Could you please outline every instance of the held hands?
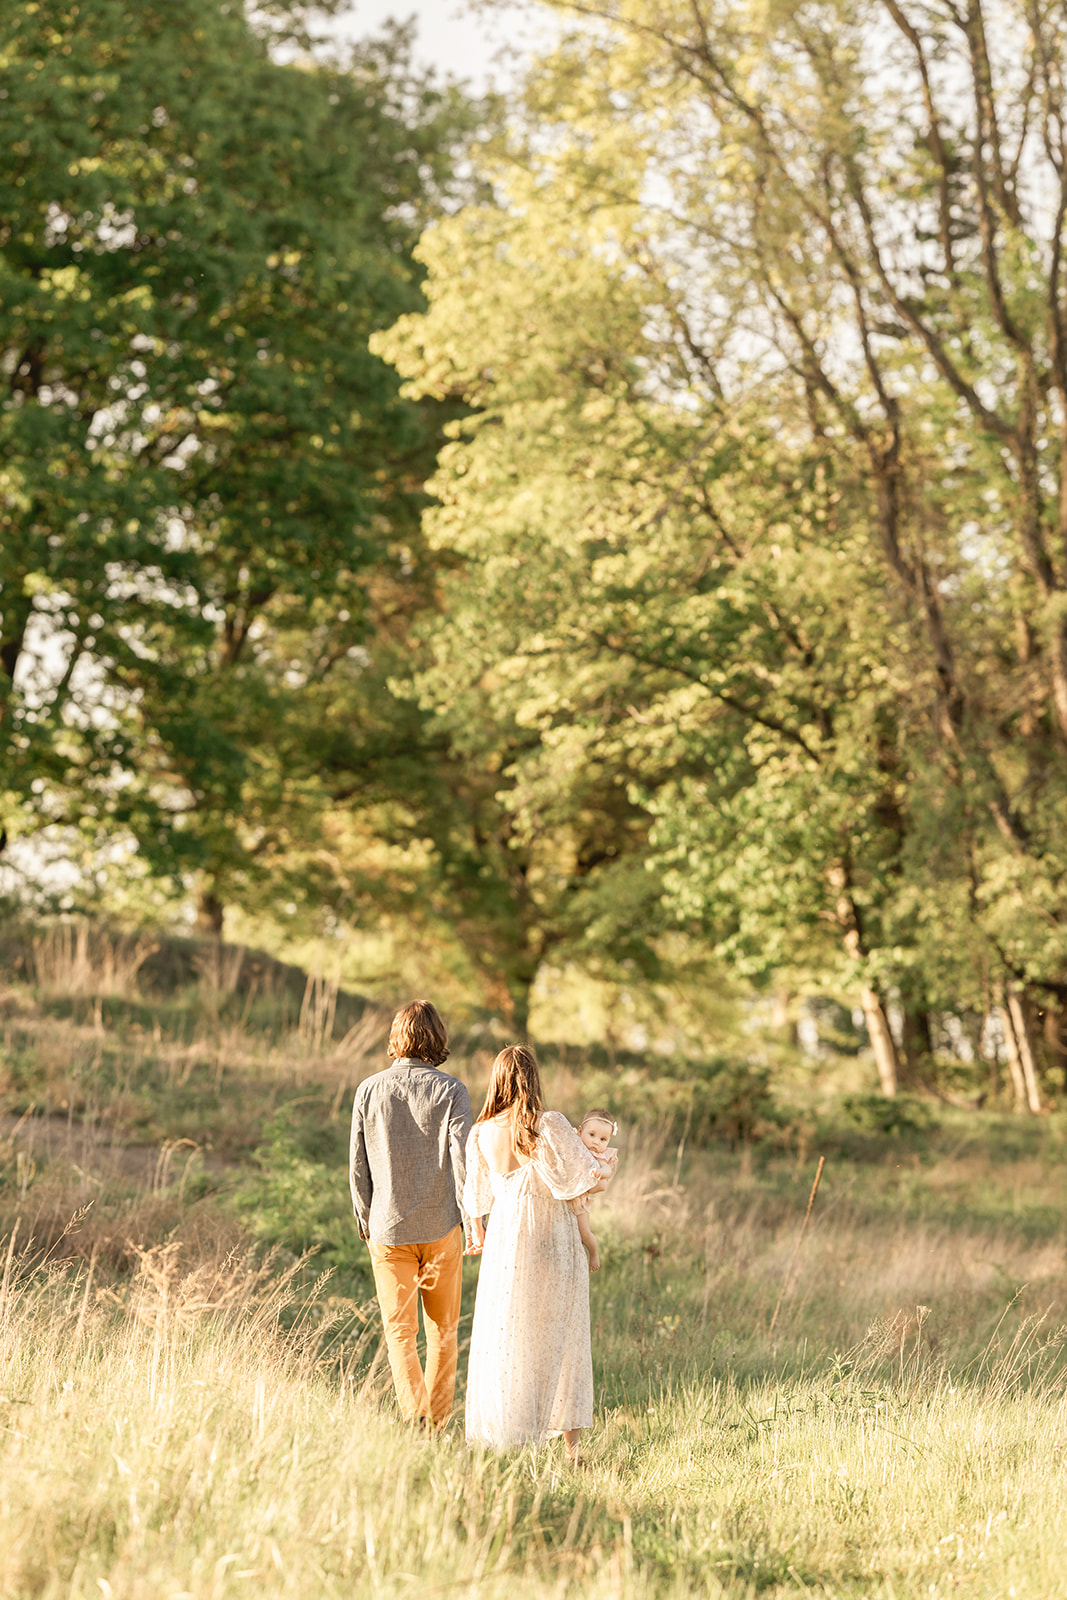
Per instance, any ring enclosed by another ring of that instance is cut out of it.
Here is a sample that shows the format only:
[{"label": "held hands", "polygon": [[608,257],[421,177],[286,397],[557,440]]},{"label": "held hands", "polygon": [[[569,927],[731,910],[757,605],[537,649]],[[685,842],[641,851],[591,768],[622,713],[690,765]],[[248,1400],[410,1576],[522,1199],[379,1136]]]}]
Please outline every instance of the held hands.
[{"label": "held hands", "polygon": [[476,1255],[482,1252],[484,1245],[486,1232],[484,1222],[481,1217],[471,1218],[471,1237],[464,1250],[464,1255]]}]

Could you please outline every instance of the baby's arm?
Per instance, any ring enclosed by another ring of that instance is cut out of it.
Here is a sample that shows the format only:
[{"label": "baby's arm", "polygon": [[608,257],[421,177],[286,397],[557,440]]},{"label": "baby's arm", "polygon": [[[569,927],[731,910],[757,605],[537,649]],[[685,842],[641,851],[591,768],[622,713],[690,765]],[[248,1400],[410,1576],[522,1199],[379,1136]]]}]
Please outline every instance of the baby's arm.
[{"label": "baby's arm", "polygon": [[618,1162],[618,1151],[610,1147],[602,1155],[597,1157],[597,1163],[600,1174],[599,1181],[589,1193],[596,1194],[603,1192],[615,1176]]}]

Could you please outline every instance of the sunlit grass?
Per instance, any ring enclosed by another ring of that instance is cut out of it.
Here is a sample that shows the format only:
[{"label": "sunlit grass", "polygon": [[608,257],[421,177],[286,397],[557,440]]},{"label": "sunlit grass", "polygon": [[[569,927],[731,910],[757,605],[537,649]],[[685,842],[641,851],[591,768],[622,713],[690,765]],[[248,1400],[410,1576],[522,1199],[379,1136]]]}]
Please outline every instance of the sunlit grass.
[{"label": "sunlit grass", "polygon": [[[759,1145],[691,1147],[673,1120],[623,1121],[620,1176],[593,1212],[605,1264],[591,1285],[598,1411],[581,1472],[566,1467],[558,1444],[501,1458],[464,1448],[460,1410],[445,1437],[426,1441],[402,1429],[393,1410],[364,1257],[348,1215],[343,1161],[352,1084],[380,1063],[380,1015],[340,1048],[265,1001],[183,993],[167,1002],[120,994],[44,997],[12,986],[2,1001],[0,1231],[12,1243],[0,1293],[0,1598],[223,1600],[227,1595],[547,1597],[826,1596],[1067,1598],[1067,1420],[1059,1326],[1067,1317],[1065,1124],[924,1107],[886,1133],[829,1104],[768,1130]],[[550,1101],[577,1114],[590,1091],[585,1065],[573,1052],[545,1071]],[[785,1277],[819,1153],[829,1159],[792,1280]],[[452,1060],[477,1097],[491,1053],[475,1044]],[[478,1267],[467,1263],[463,1330],[468,1326]],[[336,1270],[315,1288],[323,1260]]]},{"label": "sunlit grass", "polygon": [[[299,1275],[247,1257],[186,1268],[167,1246],[145,1253],[130,1284],[97,1291],[81,1263],[48,1266],[13,1249],[0,1294],[0,1595],[114,1597],[467,1594],[522,1595],[903,1595],[1056,1596],[1067,1593],[1067,1484],[1063,1460],[1067,1430],[1058,1338],[1042,1320],[1006,1312],[981,1351],[953,1368],[924,1340],[923,1317],[883,1321],[847,1355],[804,1357],[794,1338],[782,1371],[765,1345],[762,1375],[753,1375],[754,1345],[737,1371],[717,1318],[692,1327],[647,1295],[623,1329],[607,1315],[601,1343],[601,1407],[582,1471],[565,1466],[558,1444],[499,1458],[465,1448],[458,1420],[443,1438],[424,1441],[397,1423],[376,1361],[377,1327],[321,1291],[305,1305],[293,1300]],[[595,1304],[626,1295],[633,1265],[622,1259],[603,1273]]]}]

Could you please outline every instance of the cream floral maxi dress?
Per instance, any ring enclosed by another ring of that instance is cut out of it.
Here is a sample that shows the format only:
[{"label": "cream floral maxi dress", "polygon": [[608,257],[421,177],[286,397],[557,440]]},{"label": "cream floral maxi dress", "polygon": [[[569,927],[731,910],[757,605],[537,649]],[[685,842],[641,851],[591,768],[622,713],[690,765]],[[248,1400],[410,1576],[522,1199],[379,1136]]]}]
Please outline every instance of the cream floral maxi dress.
[{"label": "cream floral maxi dress", "polygon": [[542,1112],[535,1155],[528,1164],[504,1176],[491,1174],[480,1147],[477,1123],[468,1138],[463,1208],[469,1216],[490,1215],[480,1267],[470,1347],[466,1403],[466,1439],[496,1448],[540,1442],[548,1435],[593,1424],[588,1264],[574,1214],[566,1202],[596,1185],[600,1175],[597,1162],[561,1113]]}]

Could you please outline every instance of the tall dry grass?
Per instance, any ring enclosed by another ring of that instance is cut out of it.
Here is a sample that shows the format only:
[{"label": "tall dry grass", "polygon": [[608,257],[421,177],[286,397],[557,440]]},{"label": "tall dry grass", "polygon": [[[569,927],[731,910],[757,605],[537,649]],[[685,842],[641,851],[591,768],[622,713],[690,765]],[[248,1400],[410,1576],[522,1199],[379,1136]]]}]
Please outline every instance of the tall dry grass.
[{"label": "tall dry grass", "polygon": [[[502,1595],[522,1578],[536,1595],[574,1590],[547,1551],[537,1514],[563,1469],[524,1457],[506,1464],[462,1451],[455,1437],[426,1443],[399,1429],[382,1405],[381,1362],[359,1362],[377,1329],[337,1338],[366,1312],[319,1297],[293,1308],[294,1266],[279,1278],[263,1263],[242,1258],[183,1271],[177,1249],[146,1250],[126,1291],[94,1291],[91,1271],[60,1267],[9,1249],[0,1289],[0,1592],[13,1595],[218,1596],[255,1590],[273,1595],[410,1593],[414,1584]],[[573,1529],[563,1563],[576,1581],[593,1565],[574,1542]],[[621,1569],[618,1549],[586,1592],[613,1592],[605,1581]]]},{"label": "tall dry grass", "polygon": [[[354,1085],[382,1065],[389,1011],[368,1008],[343,1035],[330,984],[309,979],[302,1008],[245,985],[244,956],[204,950],[193,988],[166,1001],[122,986],[101,960],[87,992],[78,992],[76,941],[45,983],[0,992],[4,1118],[0,1131],[0,1509],[0,1596],[198,1600],[257,1591],[267,1596],[651,1596],[943,1596],[1067,1600],[1063,1322],[1067,1319],[1067,1170],[1058,1126],[946,1117],[944,1129],[880,1140],[811,1125],[793,1144],[695,1150],[670,1119],[622,1127],[620,1175],[592,1212],[606,1264],[592,1283],[598,1410],[584,1474],[567,1470],[556,1447],[498,1458],[464,1449],[458,1421],[443,1439],[419,1440],[396,1423],[361,1251],[347,1215],[344,1136]],[[316,1287],[299,1245],[251,1250],[248,1235],[272,1219],[295,1228],[300,1207],[315,1242],[336,1238],[337,1274]],[[574,1055],[545,1071],[549,1101],[577,1115],[594,1081]],[[792,1281],[785,1280],[820,1149],[830,1158]],[[451,1063],[479,1100],[493,1052],[477,1044]],[[478,1269],[468,1263],[464,1338]],[[238,1201],[254,1170],[253,1210]]]},{"label": "tall dry grass", "polygon": [[602,1406],[581,1472],[566,1466],[557,1445],[500,1457],[464,1447],[458,1428],[429,1441],[398,1425],[372,1356],[378,1328],[357,1308],[330,1300],[328,1284],[302,1305],[293,1299],[295,1276],[245,1256],[190,1267],[172,1247],[143,1252],[125,1289],[97,1289],[89,1269],[20,1257],[15,1246],[0,1278],[0,1593],[21,1597],[218,1600],[228,1595],[380,1597],[430,1593],[486,1597],[773,1596],[949,1596],[1053,1600],[1067,1593],[1066,1413],[1058,1348],[1029,1325],[990,1340],[980,1363],[954,1374],[916,1345],[901,1361],[892,1330],[878,1327],[846,1361],[784,1381],[741,1381],[710,1346],[704,1372],[683,1382],[656,1377],[639,1338],[621,1358],[631,1398]]},{"label": "tall dry grass", "polygon": [[145,963],[158,948],[158,944],[149,938],[108,932],[85,921],[59,923],[31,939],[33,972],[38,988],[49,995],[76,996],[128,995],[137,992],[138,975]]}]

